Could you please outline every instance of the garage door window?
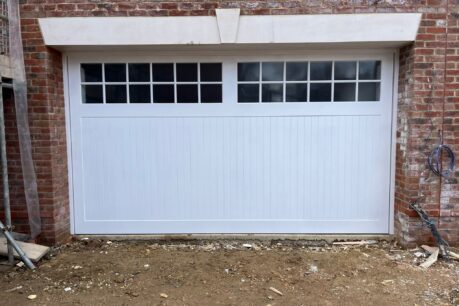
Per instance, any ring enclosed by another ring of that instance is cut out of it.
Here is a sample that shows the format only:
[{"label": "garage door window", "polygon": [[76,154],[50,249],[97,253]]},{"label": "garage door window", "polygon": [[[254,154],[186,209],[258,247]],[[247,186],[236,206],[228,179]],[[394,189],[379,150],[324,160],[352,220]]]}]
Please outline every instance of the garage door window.
[{"label": "garage door window", "polygon": [[237,89],[239,103],[300,102],[360,102],[379,101],[380,95],[381,61],[314,61],[308,62],[296,61],[288,62],[238,62]]},{"label": "garage door window", "polygon": [[83,103],[103,103],[103,88],[102,64],[81,64],[81,70],[82,93],[82,97]]},{"label": "garage door window", "polygon": [[227,70],[223,74],[223,63],[209,63],[190,62],[178,63],[169,62],[155,63],[83,63],[80,67],[82,102],[86,104],[97,103],[115,104],[113,103],[132,104],[141,103],[178,104],[223,103],[223,82],[227,82],[227,87],[237,92],[237,103],[299,103],[312,102],[316,103],[345,102],[365,102],[380,101],[381,76],[381,60],[305,61],[297,60],[295,61],[256,61],[240,62],[230,61],[224,64]]},{"label": "garage door window", "polygon": [[83,63],[80,70],[81,76],[82,103],[89,103],[185,103],[222,103],[222,63],[116,63]]}]

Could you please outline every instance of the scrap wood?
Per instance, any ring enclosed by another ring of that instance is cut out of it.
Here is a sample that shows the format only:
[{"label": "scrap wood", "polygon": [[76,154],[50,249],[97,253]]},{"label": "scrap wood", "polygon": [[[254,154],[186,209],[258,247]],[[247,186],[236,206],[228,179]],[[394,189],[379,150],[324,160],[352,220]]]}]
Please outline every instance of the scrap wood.
[{"label": "scrap wood", "polygon": [[[38,262],[43,256],[47,254],[50,249],[49,247],[31,243],[28,243],[17,241],[18,244],[21,248],[26,254],[28,258],[34,262]],[[7,255],[7,243],[5,238],[0,238],[0,255]],[[14,257],[19,258],[20,258],[16,251],[14,251]]]},{"label": "scrap wood", "polygon": [[[426,261],[421,264],[420,263],[420,267],[425,268],[427,268],[434,264],[437,261],[439,253],[439,248],[437,247],[433,248],[431,248],[433,251],[429,257],[428,257]],[[433,250],[434,249],[436,250]]]},{"label": "scrap wood", "polygon": [[448,254],[447,254],[449,258],[456,260],[459,260],[459,254],[454,252],[450,250],[448,250]]},{"label": "scrap wood", "polygon": [[19,290],[23,288],[23,286],[19,286],[15,287],[11,289],[5,290],[5,292],[10,293],[11,292],[15,292],[13,291]]},{"label": "scrap wood", "polygon": [[388,280],[383,280],[381,283],[384,285],[393,284],[394,282],[394,280],[392,279],[386,279]]},{"label": "scrap wood", "polygon": [[[439,248],[435,247],[431,247],[426,245],[422,245],[421,248],[423,249],[430,254],[431,254],[437,249]],[[449,250],[448,252],[448,256],[453,259],[458,260],[459,260],[459,254],[458,254],[454,252]]]},{"label": "scrap wood", "polygon": [[337,242],[333,242],[333,245],[366,245],[375,244],[378,242],[375,240],[361,240],[359,241],[351,241]]},{"label": "scrap wood", "polygon": [[430,254],[434,253],[437,248],[438,250],[438,247],[432,247],[427,245],[423,245],[420,247],[426,251],[426,252]]},{"label": "scrap wood", "polygon": [[459,254],[455,253],[456,252],[449,251],[448,254],[451,258],[458,260],[459,260]]},{"label": "scrap wood", "polygon": [[283,296],[283,293],[280,291],[273,287],[269,287],[269,291],[270,290],[277,294],[281,296]]}]

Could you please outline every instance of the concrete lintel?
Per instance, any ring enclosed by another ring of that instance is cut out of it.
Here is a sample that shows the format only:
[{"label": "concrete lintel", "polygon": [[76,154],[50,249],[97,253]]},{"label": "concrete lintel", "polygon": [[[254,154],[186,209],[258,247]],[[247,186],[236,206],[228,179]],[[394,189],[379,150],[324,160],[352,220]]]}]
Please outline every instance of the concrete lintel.
[{"label": "concrete lintel", "polygon": [[388,43],[396,42],[400,46],[415,40],[422,14],[412,13],[338,14],[308,15],[247,15],[239,16],[239,10],[217,10],[216,16],[140,17],[75,17],[39,18],[39,23],[46,46],[77,46],[89,48],[97,46],[142,46],[187,45],[217,45],[231,43],[240,45],[247,44],[308,44],[331,43],[369,43],[373,42]]}]

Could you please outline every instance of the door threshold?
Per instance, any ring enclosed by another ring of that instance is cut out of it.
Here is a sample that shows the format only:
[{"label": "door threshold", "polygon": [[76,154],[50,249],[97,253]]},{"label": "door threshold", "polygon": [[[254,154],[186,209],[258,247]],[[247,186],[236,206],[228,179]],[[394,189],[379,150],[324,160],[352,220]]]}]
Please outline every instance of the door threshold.
[{"label": "door threshold", "polygon": [[384,241],[390,241],[394,240],[394,235],[390,234],[131,234],[127,235],[121,234],[105,234],[101,235],[97,234],[91,235],[78,234],[74,235],[77,239],[89,238],[94,239],[102,239],[118,241],[136,240],[143,241],[153,240],[176,241],[211,240],[257,240],[261,241],[278,240],[286,240],[297,241],[301,240],[310,241],[323,241],[330,243],[337,241],[373,240]]}]

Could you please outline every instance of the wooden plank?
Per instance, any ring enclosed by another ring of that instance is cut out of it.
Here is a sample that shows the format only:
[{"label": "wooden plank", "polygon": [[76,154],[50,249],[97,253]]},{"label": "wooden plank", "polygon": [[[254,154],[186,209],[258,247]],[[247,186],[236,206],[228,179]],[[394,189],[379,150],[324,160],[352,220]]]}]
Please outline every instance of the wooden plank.
[{"label": "wooden plank", "polygon": [[[432,254],[437,249],[439,248],[435,247],[432,247],[425,245],[423,245],[420,247],[430,254]],[[453,259],[458,260],[459,260],[459,254],[458,254],[454,252],[449,250],[448,252],[448,256]]]},{"label": "wooden plank", "polygon": [[275,293],[281,296],[283,296],[283,293],[277,289],[273,287],[269,287],[269,291],[270,290]]},{"label": "wooden plank", "polygon": [[429,267],[437,261],[439,253],[439,248],[434,248],[436,249],[432,251],[434,252],[428,257],[426,261],[421,264],[420,263],[420,267],[424,268],[428,268]]},{"label": "wooden plank", "polygon": [[432,247],[427,245],[423,245],[420,247],[430,254],[434,253],[438,248],[436,247]]},{"label": "wooden plank", "polygon": [[[36,244],[17,241],[18,244],[30,259],[34,262],[38,262],[50,249],[49,247]],[[5,238],[0,238],[0,255],[7,255],[7,243]],[[19,258],[19,255],[14,250],[14,254],[15,258]]]},{"label": "wooden plank", "polygon": [[378,242],[374,240],[362,240],[360,241],[351,241],[337,242],[333,242],[333,245],[367,245],[375,244]]},{"label": "wooden plank", "polygon": [[450,257],[456,260],[459,260],[459,254],[455,253],[456,252],[449,251],[448,254]]}]

